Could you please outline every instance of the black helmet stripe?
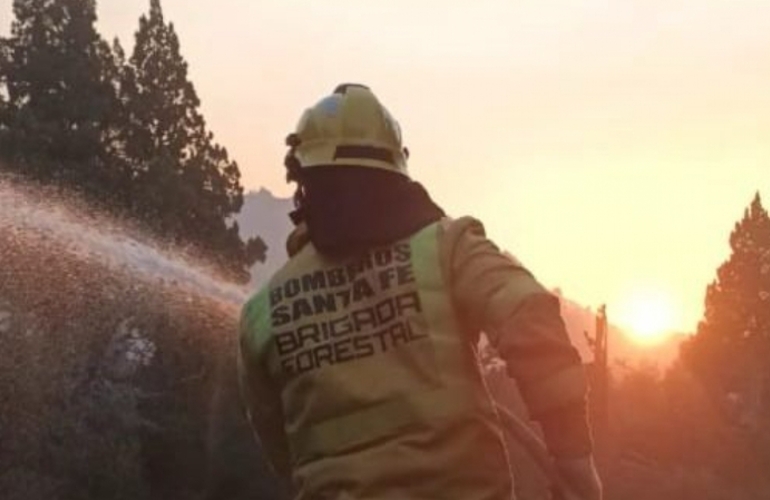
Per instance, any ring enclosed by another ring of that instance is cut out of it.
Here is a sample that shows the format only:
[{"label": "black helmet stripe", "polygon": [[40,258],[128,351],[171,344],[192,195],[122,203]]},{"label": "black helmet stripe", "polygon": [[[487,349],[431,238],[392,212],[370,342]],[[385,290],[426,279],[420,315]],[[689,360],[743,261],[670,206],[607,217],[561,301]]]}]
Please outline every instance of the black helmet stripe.
[{"label": "black helmet stripe", "polygon": [[395,160],[392,151],[384,148],[362,145],[341,145],[336,147],[334,155],[334,159],[361,159],[376,160],[393,164],[395,164]]}]

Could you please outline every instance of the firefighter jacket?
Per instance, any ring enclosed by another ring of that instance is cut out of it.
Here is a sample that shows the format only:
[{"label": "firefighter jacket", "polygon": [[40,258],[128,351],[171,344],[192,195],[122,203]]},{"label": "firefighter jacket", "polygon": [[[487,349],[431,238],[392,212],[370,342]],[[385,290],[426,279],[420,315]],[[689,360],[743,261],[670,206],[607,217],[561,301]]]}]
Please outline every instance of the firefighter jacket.
[{"label": "firefighter jacket", "polygon": [[[500,500],[513,498],[512,478],[502,427],[484,380],[476,353],[480,332],[484,331],[508,365],[508,372],[516,379],[532,416],[547,415],[585,403],[586,382],[578,355],[568,340],[556,298],[547,292],[519,262],[499,250],[485,235],[482,225],[473,218],[445,219],[427,226],[404,240],[343,259],[327,259],[297,230],[287,243],[292,258],[244,307],[241,322],[239,369],[243,394],[251,424],[276,471],[290,483],[296,499],[425,499]],[[561,439],[581,454],[591,451],[585,438]]]}]

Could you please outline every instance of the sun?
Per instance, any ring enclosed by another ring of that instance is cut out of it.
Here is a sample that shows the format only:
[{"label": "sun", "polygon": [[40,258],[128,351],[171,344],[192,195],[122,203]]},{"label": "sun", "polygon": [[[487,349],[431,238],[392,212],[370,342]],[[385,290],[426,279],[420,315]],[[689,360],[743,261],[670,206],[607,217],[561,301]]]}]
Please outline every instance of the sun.
[{"label": "sun", "polygon": [[637,342],[643,344],[654,344],[663,341],[672,333],[675,317],[675,312],[672,302],[663,292],[645,291],[632,294],[618,309],[618,322],[626,327],[627,333]]}]

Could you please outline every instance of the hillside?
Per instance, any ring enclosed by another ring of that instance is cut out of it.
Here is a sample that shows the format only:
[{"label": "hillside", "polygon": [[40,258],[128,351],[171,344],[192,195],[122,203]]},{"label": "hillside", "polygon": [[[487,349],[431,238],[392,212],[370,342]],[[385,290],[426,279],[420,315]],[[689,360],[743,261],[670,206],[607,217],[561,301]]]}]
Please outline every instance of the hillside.
[{"label": "hillside", "polygon": [[269,191],[264,188],[256,192],[249,192],[244,197],[244,204],[237,220],[243,237],[249,237],[260,236],[268,247],[266,262],[255,265],[252,270],[252,286],[256,287],[265,282],[286,260],[285,242],[293,226],[287,214],[293,210],[292,199],[276,197]]}]

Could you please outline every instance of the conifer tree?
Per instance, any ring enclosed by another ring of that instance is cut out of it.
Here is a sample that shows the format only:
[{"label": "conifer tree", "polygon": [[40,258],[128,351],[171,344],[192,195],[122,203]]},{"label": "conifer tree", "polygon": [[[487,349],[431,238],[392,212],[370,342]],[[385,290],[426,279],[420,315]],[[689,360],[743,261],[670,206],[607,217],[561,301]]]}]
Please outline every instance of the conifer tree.
[{"label": "conifer tree", "polygon": [[103,201],[120,194],[125,186],[125,173],[111,156],[115,149],[110,143],[118,126],[115,111],[118,102],[113,78],[116,72],[114,55],[109,45],[100,37],[95,28],[96,12],[94,0],[15,0],[13,4],[14,19],[9,37],[2,40],[0,52],[0,80],[4,102],[0,104],[0,156],[6,164],[34,179],[57,182],[79,188]]},{"label": "conifer tree", "polygon": [[151,0],[149,13],[141,17],[129,68],[124,76],[123,94],[128,110],[127,153],[139,195],[135,208],[146,222],[178,243],[191,243],[199,248],[242,279],[248,279],[247,268],[257,260],[264,260],[264,244],[260,241],[242,242],[237,225],[228,223],[243,205],[243,189],[240,184],[240,172],[236,163],[230,159],[227,150],[216,143],[199,110],[200,101],[188,74],[188,67],[181,53],[179,40],[173,25],[165,20],[159,0]]},{"label": "conifer tree", "polygon": [[730,235],[731,257],[718,268],[716,280],[707,287],[704,316],[698,327],[697,335],[683,346],[683,356],[713,387],[724,393],[730,392],[740,394],[757,401],[762,406],[770,405],[770,272],[770,219],[758,193]]},{"label": "conifer tree", "polygon": [[189,76],[174,26],[165,20],[159,0],[151,0],[149,13],[141,17],[133,53],[129,61],[117,39],[111,46],[97,34],[95,0],[14,0],[11,36],[0,41],[0,163],[28,178],[81,191],[99,205],[139,219],[155,233],[176,244],[192,247],[235,279],[248,280],[248,267],[258,260],[264,261],[266,248],[261,239],[243,241],[233,220],[244,202],[238,165],[230,159],[226,149],[216,143],[199,110],[200,102]]}]

